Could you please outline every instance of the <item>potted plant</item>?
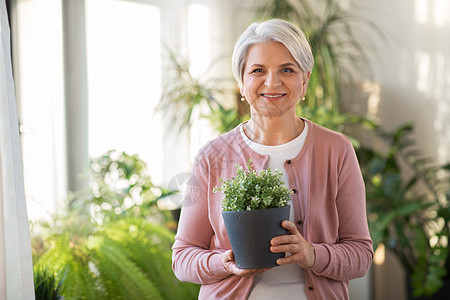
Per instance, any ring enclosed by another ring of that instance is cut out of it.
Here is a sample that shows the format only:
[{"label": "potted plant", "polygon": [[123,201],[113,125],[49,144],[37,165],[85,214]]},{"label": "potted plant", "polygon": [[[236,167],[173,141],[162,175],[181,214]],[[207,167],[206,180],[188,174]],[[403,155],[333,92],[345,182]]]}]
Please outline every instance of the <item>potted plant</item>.
[{"label": "potted plant", "polygon": [[277,258],[284,257],[285,253],[270,253],[270,239],[276,236],[287,234],[286,230],[281,227],[281,222],[289,218],[290,207],[288,203],[291,193],[285,186],[281,171],[268,169],[257,172],[253,167],[251,160],[249,160],[246,169],[236,163],[237,175],[226,181],[220,178],[221,185],[214,188],[214,192],[222,191],[225,196],[222,202],[222,214],[237,266],[244,269],[275,267]]}]

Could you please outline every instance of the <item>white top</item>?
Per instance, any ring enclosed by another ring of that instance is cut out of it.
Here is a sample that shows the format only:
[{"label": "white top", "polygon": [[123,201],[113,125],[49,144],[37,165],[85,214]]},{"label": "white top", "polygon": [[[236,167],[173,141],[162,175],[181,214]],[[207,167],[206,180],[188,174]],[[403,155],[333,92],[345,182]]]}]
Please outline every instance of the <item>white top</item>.
[{"label": "white top", "polygon": [[[282,299],[306,299],[304,270],[300,267],[296,263],[292,264],[275,267],[265,272],[256,275],[253,286],[248,298],[249,300]],[[284,168],[284,160],[295,158],[302,148],[306,138],[308,129],[305,121],[305,127],[301,134],[293,140],[281,145],[271,146],[259,144],[249,139],[245,134],[242,125],[240,127],[241,136],[249,147],[256,152],[262,155],[268,155],[270,158],[266,167],[267,168],[280,170],[283,174],[283,179],[287,188],[289,188],[289,183],[288,176]],[[291,206],[289,219],[293,221],[294,217],[292,201],[288,204]]]}]

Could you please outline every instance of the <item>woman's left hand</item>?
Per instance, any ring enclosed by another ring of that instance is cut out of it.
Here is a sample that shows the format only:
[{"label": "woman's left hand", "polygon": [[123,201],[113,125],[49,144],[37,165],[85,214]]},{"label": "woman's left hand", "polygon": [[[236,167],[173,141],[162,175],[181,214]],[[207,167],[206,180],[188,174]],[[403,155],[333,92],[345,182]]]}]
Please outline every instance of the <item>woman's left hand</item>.
[{"label": "woman's left hand", "polygon": [[274,253],[285,252],[289,252],[293,254],[291,255],[277,260],[277,264],[284,265],[294,263],[298,263],[302,267],[308,269],[314,265],[315,261],[315,251],[313,246],[308,242],[304,238],[300,233],[292,222],[286,220],[282,222],[282,226],[289,231],[289,234],[275,237],[271,239],[271,245],[270,250]]}]

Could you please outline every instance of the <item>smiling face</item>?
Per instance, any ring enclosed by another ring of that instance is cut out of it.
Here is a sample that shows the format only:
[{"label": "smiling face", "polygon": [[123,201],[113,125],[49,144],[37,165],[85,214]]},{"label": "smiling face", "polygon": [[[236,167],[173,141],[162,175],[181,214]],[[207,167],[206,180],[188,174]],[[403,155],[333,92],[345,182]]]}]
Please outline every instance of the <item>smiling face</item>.
[{"label": "smiling face", "polygon": [[295,105],[305,93],[309,77],[309,73],[304,73],[300,67],[286,47],[282,43],[276,42],[268,42],[270,43],[254,44],[249,48],[246,62],[243,74],[243,82],[240,88],[241,94],[246,98],[250,105],[252,115],[257,114],[270,117],[281,116],[287,113],[295,113]]}]

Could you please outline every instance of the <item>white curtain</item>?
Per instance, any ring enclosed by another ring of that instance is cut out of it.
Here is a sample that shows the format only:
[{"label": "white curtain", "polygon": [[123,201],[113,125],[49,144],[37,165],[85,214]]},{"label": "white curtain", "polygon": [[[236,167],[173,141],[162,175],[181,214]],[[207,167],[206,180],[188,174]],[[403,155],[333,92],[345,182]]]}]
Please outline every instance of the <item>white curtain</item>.
[{"label": "white curtain", "polygon": [[7,16],[5,0],[0,0],[0,32],[1,36],[0,53],[0,300],[35,300],[34,292],[33,271],[29,227],[23,182],[22,157],[18,126],[18,122],[12,72],[10,48],[10,33]]}]

